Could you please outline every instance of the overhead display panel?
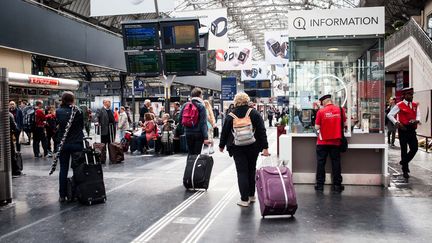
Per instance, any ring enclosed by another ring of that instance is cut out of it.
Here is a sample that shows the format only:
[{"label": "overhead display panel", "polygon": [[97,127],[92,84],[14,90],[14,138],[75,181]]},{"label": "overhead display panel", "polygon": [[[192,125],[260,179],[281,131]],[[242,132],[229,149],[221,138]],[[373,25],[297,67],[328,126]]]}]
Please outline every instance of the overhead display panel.
[{"label": "overhead display panel", "polygon": [[165,74],[168,75],[186,76],[193,75],[199,75],[201,71],[200,64],[200,50],[174,50],[172,51],[163,51],[163,58]]},{"label": "overhead display panel", "polygon": [[252,45],[249,41],[245,43],[230,43],[227,49],[220,49],[216,50],[216,70],[221,71],[235,70],[252,69]]},{"label": "overhead display panel", "polygon": [[125,52],[126,58],[127,70],[129,74],[133,76],[150,77],[156,77],[160,75],[162,71],[161,70],[161,55],[159,51],[144,51],[140,52]]},{"label": "overhead display panel", "polygon": [[162,49],[179,48],[200,48],[199,41],[199,36],[198,32],[199,26],[199,21],[195,20],[188,21],[173,21],[161,22],[160,26],[162,41]]},{"label": "overhead display panel", "polygon": [[288,31],[273,31],[271,32],[265,32],[264,37],[265,61],[269,64],[284,64],[288,63],[289,57],[289,52]]},{"label": "overhead display panel", "polygon": [[271,75],[270,68],[269,70],[270,66],[265,62],[252,62],[252,68],[250,69],[246,69],[242,70],[241,75],[241,79],[242,81],[251,80],[258,80],[269,79]]},{"label": "overhead display panel", "polygon": [[123,30],[124,50],[131,50],[154,49],[160,49],[159,38],[158,23],[143,23],[141,24],[127,24],[123,25]]},{"label": "overhead display panel", "polygon": [[[124,15],[136,14],[147,13],[156,13],[154,2],[154,0],[90,0],[90,16],[101,16]],[[175,6],[175,0],[165,0],[161,1],[158,1],[158,8],[159,12],[167,12],[174,11]]]},{"label": "overhead display panel", "polygon": [[333,36],[360,35],[368,35],[385,34],[385,7],[369,7],[367,8],[333,9],[319,10],[313,10],[291,11],[288,12],[288,30],[290,37],[300,37]]},{"label": "overhead display panel", "polygon": [[209,35],[209,40],[208,49],[211,50],[222,49],[226,49],[229,43],[228,34],[228,27],[227,8],[217,9],[206,10],[192,11],[176,12],[174,15],[177,17],[192,17],[199,18],[201,26],[208,29]]}]

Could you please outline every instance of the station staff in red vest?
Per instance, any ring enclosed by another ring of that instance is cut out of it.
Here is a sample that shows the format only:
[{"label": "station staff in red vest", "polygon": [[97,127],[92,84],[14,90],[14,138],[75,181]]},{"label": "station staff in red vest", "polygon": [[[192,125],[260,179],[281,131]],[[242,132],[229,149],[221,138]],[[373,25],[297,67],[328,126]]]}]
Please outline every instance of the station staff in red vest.
[{"label": "station staff in red vest", "polygon": [[340,159],[340,149],[342,134],[341,119],[346,123],[346,118],[345,111],[339,107],[332,104],[331,95],[327,94],[319,99],[323,107],[316,113],[315,127],[318,136],[316,149],[317,161],[316,181],[315,190],[323,192],[325,180],[325,163],[329,154],[332,162],[332,169],[333,183],[332,190],[339,193],[344,190],[344,186],[342,186],[341,166]]},{"label": "station staff in red vest", "polygon": [[[399,139],[401,150],[401,159],[400,164],[402,165],[403,177],[408,179],[410,171],[408,163],[413,159],[415,155],[418,150],[418,143],[416,133],[417,126],[420,122],[420,111],[417,103],[413,102],[413,88],[406,88],[402,90],[403,98],[405,98],[391,109],[387,116],[390,121],[397,126],[398,130]],[[409,146],[410,151],[407,153],[407,146]],[[398,119],[395,118],[396,114]]]}]

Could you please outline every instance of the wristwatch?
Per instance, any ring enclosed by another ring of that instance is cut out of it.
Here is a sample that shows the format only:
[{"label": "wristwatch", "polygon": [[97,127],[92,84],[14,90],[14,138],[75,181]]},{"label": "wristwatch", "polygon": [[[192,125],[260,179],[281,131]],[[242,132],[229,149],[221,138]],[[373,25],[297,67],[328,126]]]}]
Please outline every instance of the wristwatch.
[{"label": "wristwatch", "polygon": [[270,39],[266,41],[266,44],[269,50],[272,54],[272,55],[276,57],[280,54],[281,50],[281,46],[279,42],[273,39]]},{"label": "wristwatch", "polygon": [[244,48],[239,54],[237,59],[239,64],[244,64],[247,60],[249,56],[250,52],[250,50],[246,48]]},{"label": "wristwatch", "polygon": [[235,52],[233,52],[229,55],[228,60],[231,61],[237,56],[237,53]]},{"label": "wristwatch", "polygon": [[[228,29],[227,30],[228,24],[227,19],[224,17],[219,17],[211,23],[211,33],[217,37],[221,37],[225,35],[227,33]],[[220,30],[219,25],[222,21],[224,24],[224,26],[222,30],[221,28]]]},{"label": "wristwatch", "polygon": [[216,59],[219,61],[223,62],[227,60],[228,58],[228,54],[225,50],[219,49],[217,50],[216,51]]}]

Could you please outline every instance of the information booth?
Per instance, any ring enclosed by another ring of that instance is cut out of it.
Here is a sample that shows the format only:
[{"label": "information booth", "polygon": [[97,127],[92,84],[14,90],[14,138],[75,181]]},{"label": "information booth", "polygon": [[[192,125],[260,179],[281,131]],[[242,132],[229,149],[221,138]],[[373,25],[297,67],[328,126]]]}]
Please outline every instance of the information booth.
[{"label": "information booth", "polygon": [[[387,152],[384,125],[385,120],[384,67],[383,37],[384,31],[384,8],[361,8],[349,10],[327,10],[297,11],[289,16],[290,26],[289,97],[289,123],[286,129],[288,134],[280,136],[280,158],[285,161],[292,170],[295,183],[315,183],[316,163],[316,134],[314,128],[315,116],[319,106],[319,97],[331,93],[334,104],[345,108],[346,112],[348,129],[345,134],[349,143],[349,148],[347,152],[341,154],[343,184],[360,185],[388,185]],[[331,161],[326,163],[326,183],[331,183]],[[319,34],[324,32],[326,36]]]}]

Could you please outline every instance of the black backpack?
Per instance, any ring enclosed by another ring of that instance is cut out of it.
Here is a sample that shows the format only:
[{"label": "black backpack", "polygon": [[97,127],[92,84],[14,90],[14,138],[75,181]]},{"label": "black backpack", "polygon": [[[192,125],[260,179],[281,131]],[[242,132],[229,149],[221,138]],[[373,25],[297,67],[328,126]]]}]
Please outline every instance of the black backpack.
[{"label": "black backpack", "polygon": [[34,131],[35,125],[35,110],[33,107],[29,106],[27,107],[25,107],[23,111],[23,127],[24,131],[29,132],[30,132]]}]

